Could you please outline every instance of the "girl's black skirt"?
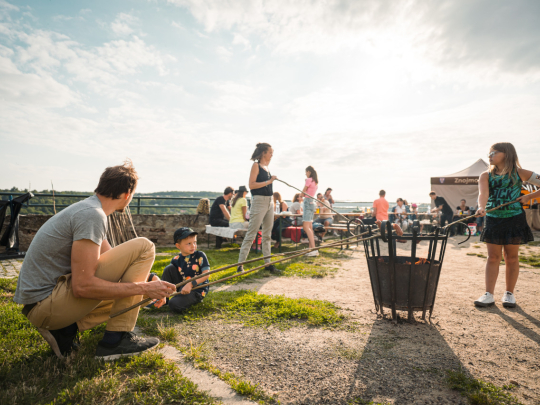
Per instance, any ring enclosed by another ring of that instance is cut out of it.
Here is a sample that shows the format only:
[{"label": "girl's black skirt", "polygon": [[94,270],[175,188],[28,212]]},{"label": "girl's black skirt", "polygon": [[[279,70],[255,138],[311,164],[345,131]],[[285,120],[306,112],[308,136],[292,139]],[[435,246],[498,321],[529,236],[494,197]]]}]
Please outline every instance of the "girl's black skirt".
[{"label": "girl's black skirt", "polygon": [[524,210],[521,213],[515,216],[507,218],[499,218],[486,216],[485,225],[480,238],[481,241],[488,243],[500,245],[517,245],[526,244],[534,239],[532,232],[526,221],[526,216]]}]

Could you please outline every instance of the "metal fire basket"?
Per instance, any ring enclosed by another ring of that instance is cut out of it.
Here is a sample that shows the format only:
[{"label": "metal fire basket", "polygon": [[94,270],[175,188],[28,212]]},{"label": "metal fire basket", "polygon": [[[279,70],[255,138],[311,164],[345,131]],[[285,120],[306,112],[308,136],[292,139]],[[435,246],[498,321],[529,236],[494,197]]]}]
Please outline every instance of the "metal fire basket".
[{"label": "metal fire basket", "polygon": [[[384,317],[384,308],[391,309],[393,322],[397,322],[397,310],[408,311],[408,321],[413,321],[413,311],[422,311],[422,319],[426,321],[426,313],[429,309],[429,320],[431,320],[443,261],[446,248],[448,235],[442,228],[436,228],[432,234],[420,234],[418,220],[413,223],[412,232],[398,236],[393,232],[392,223],[383,220],[380,231],[380,236],[363,242],[367,261],[370,279],[376,310]],[[398,256],[396,249],[396,239],[400,241],[411,241],[411,251],[409,256]],[[429,241],[429,249],[426,259],[417,257],[417,245],[418,241]],[[369,232],[370,237],[378,227],[374,225],[361,225],[362,232]],[[388,256],[380,254],[382,241],[388,245]]]}]

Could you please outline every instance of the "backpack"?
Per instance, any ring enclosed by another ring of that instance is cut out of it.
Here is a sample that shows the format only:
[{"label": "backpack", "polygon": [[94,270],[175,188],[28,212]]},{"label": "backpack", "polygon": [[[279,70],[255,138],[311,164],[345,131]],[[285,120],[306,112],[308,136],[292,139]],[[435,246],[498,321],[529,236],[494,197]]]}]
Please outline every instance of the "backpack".
[{"label": "backpack", "polygon": [[197,214],[200,215],[209,215],[210,211],[210,202],[208,198],[201,198],[199,202],[197,208]]}]

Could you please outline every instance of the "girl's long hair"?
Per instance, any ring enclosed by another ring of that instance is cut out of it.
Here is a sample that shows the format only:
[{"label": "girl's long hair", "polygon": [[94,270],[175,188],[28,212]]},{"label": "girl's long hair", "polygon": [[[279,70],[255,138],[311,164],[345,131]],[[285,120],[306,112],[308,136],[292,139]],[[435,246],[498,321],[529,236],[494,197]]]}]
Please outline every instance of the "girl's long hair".
[{"label": "girl's long hair", "polygon": [[283,203],[282,198],[279,192],[274,192],[273,195],[274,201],[279,201],[281,205]]},{"label": "girl's long hair", "polygon": [[255,150],[252,155],[251,160],[254,161],[260,162],[263,153],[267,151],[271,146],[270,144],[266,143],[258,143]]},{"label": "girl's long hair", "polygon": [[239,199],[244,197],[244,191],[240,192],[240,190],[233,198],[232,203],[232,207],[234,207],[236,203]]},{"label": "girl's long hair", "polygon": [[305,170],[310,172],[310,176],[317,185],[318,183],[318,178],[317,173],[313,167],[312,166],[308,166]]},{"label": "girl's long hair", "polygon": [[[500,142],[492,145],[490,149],[501,152],[505,154],[505,158],[503,166],[501,171],[498,175],[503,175],[508,174],[514,185],[517,182],[519,178],[517,170],[518,168],[522,168],[519,161],[515,148],[512,143],[506,142]],[[489,171],[492,175],[495,174],[496,166],[490,164]]]},{"label": "girl's long hair", "polygon": [[299,202],[299,200],[301,193],[296,193],[293,198],[293,203],[295,202]]}]

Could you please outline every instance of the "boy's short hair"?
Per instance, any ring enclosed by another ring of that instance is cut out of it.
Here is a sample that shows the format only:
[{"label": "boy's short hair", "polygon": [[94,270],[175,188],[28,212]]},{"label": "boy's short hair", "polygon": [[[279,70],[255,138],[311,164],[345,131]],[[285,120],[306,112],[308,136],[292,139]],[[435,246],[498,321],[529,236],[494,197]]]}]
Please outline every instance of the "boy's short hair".
[{"label": "boy's short hair", "polygon": [[173,237],[174,239],[174,243],[176,244],[182,240],[185,239],[190,236],[198,235],[197,231],[196,233],[192,228],[184,227],[183,227],[176,230]]}]

